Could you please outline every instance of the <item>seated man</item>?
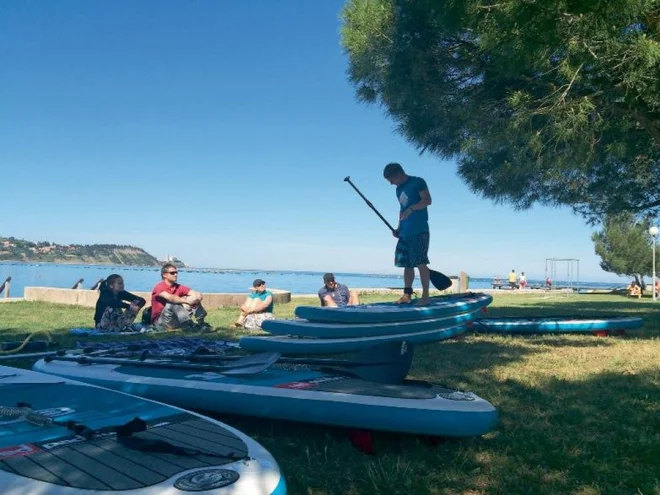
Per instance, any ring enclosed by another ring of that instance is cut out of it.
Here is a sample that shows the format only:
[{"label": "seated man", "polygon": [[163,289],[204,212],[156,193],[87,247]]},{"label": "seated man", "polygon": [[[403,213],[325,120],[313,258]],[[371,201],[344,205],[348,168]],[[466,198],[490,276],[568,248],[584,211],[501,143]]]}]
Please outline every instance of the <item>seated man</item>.
[{"label": "seated man", "polygon": [[[153,288],[151,302],[151,320],[153,325],[169,330],[174,330],[180,328],[188,328],[209,331],[211,326],[204,322],[207,313],[201,304],[203,298],[202,294],[178,283],[178,270],[175,265],[168,263],[161,267],[162,281]],[[193,324],[193,315],[197,321],[197,325]]]},{"label": "seated man", "polygon": [[641,298],[642,296],[642,292],[641,288],[637,283],[637,282],[633,280],[629,286],[627,288],[629,298],[630,297],[634,297]]},{"label": "seated man", "polygon": [[266,282],[259,278],[254,280],[253,284],[252,291],[240,308],[240,314],[238,320],[233,324],[237,327],[243,327],[247,329],[252,329],[261,328],[263,321],[270,319],[274,319],[273,312],[273,295],[270,291],[266,290]]},{"label": "seated man", "polygon": [[359,300],[357,290],[350,291],[346,285],[336,283],[334,274],[330,273],[327,273],[323,276],[324,286],[317,292],[322,306],[333,307],[341,307],[349,305],[359,305]]},{"label": "seated man", "polygon": [[654,287],[654,289],[656,297],[660,297],[660,279],[656,279]]}]

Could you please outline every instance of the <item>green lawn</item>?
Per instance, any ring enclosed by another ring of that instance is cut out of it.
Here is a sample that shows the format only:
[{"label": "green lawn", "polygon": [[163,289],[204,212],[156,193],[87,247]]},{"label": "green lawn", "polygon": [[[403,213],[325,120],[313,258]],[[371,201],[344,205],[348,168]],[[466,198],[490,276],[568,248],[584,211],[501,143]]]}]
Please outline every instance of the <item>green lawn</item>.
[{"label": "green lawn", "polygon": [[[278,460],[293,494],[417,493],[422,494],[615,494],[660,495],[660,301],[655,306],[650,299],[630,300],[620,296],[590,295],[548,298],[541,295],[499,295],[489,308],[489,316],[626,314],[643,316],[646,326],[623,337],[570,336],[510,336],[468,335],[464,338],[417,347],[411,377],[430,380],[474,392],[492,402],[500,411],[501,421],[496,431],[481,438],[439,441],[435,446],[419,437],[390,434],[375,434],[377,456],[368,456],[352,448],[345,429],[235,417],[220,417],[263,443]],[[40,303],[17,302],[0,305],[0,341],[13,340],[35,330],[50,330],[65,348],[76,341],[64,333],[70,327],[90,325],[92,309]],[[211,311],[208,320],[223,338],[238,336],[231,326],[237,311],[232,308]],[[276,308],[277,317],[290,317],[297,304],[317,304],[315,299],[299,300]],[[369,295],[370,301],[383,298]]]}]

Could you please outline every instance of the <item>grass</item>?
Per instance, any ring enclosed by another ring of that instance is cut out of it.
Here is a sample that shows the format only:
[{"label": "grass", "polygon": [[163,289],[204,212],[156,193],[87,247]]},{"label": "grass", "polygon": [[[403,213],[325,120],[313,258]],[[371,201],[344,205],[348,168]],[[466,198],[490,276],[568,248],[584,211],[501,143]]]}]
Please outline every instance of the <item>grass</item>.
[{"label": "grass", "polygon": [[[654,305],[650,299],[630,300],[619,296],[589,295],[558,297],[498,295],[489,309],[489,316],[626,314],[644,317],[645,327],[620,338],[571,335],[522,336],[468,335],[464,338],[417,347],[411,376],[473,391],[498,407],[501,417],[499,429],[483,437],[457,440],[442,439],[434,444],[415,436],[379,433],[374,435],[377,456],[368,456],[351,447],[346,429],[230,416],[219,417],[261,442],[277,458],[293,494],[495,494],[617,494],[660,495],[660,304]],[[0,341],[13,340],[35,330],[52,330],[64,348],[76,341],[64,333],[71,327],[90,325],[92,309],[41,303],[17,302],[0,305]],[[218,336],[226,339],[238,336],[231,325],[237,313],[234,308],[211,310],[208,321],[219,328]],[[276,307],[277,317],[290,317],[298,304],[317,304],[311,297]],[[384,296],[367,296],[372,301]]]}]

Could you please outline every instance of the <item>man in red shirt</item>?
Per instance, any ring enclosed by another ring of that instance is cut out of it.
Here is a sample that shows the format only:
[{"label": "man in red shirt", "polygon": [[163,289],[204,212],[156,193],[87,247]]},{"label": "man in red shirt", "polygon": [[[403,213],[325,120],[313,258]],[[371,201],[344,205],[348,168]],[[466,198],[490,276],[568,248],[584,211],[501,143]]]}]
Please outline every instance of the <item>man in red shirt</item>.
[{"label": "man in red shirt", "polygon": [[[203,321],[207,314],[201,304],[203,298],[202,294],[187,287],[177,283],[178,275],[178,270],[175,265],[168,263],[161,267],[162,281],[155,285],[152,291],[151,304],[151,316],[153,325],[170,330],[181,328],[191,328],[207,330],[211,327]],[[193,316],[198,321],[195,326],[192,320]]]}]

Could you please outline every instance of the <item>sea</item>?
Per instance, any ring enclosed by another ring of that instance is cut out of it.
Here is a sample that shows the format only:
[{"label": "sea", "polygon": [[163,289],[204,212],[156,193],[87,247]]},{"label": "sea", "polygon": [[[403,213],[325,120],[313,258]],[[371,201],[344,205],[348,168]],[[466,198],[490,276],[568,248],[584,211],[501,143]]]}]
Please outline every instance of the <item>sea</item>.
[{"label": "sea", "polygon": [[[82,279],[82,288],[91,289],[95,283],[111,274],[116,273],[123,277],[127,291],[151,291],[152,287],[160,280],[159,268],[155,267],[72,264],[3,262],[0,265],[0,284],[11,275],[10,297],[22,297],[25,287],[33,286],[44,287],[72,288]],[[247,292],[256,278],[265,280],[269,288],[286,290],[296,294],[315,294],[323,284],[323,272],[306,271],[239,269],[195,268],[179,268],[179,282],[202,292],[213,293],[240,293]],[[403,288],[402,275],[381,274],[347,273],[335,272],[336,280],[352,288]],[[619,282],[583,282],[554,280],[554,286],[571,286],[577,288],[611,288],[626,285]],[[469,290],[491,289],[492,278],[469,278]],[[529,286],[542,285],[544,280],[528,280]],[[419,287],[419,281],[416,276],[415,287]]]}]

